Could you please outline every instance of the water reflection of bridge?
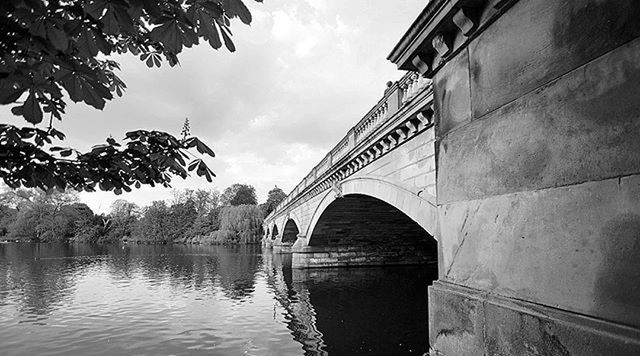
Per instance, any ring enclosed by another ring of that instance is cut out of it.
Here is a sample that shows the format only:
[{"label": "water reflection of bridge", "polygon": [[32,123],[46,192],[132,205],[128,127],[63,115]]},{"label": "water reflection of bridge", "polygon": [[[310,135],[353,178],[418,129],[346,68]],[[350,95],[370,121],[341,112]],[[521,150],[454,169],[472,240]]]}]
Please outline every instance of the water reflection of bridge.
[{"label": "water reflection of bridge", "polygon": [[263,263],[268,285],[271,287],[275,298],[280,305],[284,310],[288,329],[291,330],[294,340],[302,344],[305,353],[320,354],[326,354],[323,335],[316,326],[316,314],[313,306],[310,301],[309,292],[302,283],[293,283],[291,269],[291,254],[273,254],[268,250],[263,255]]},{"label": "water reflection of bridge", "polygon": [[267,282],[273,292],[294,340],[300,343],[307,354],[356,354],[360,353],[391,354],[408,354],[416,352],[420,355],[427,350],[427,340],[423,337],[427,331],[427,308],[425,302],[427,280],[434,279],[438,268],[432,267],[358,268],[345,269],[333,268],[305,270],[291,268],[291,254],[274,254],[267,250],[263,255],[263,264]]}]

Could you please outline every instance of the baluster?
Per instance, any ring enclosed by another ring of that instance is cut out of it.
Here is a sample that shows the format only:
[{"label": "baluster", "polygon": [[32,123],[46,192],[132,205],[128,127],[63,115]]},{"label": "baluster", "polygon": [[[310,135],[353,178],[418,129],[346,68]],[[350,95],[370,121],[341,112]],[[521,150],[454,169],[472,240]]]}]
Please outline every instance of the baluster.
[{"label": "baluster", "polygon": [[402,91],[402,101],[401,99],[402,104],[405,104],[408,100],[408,91],[407,93],[408,86],[406,82],[400,86],[400,87]]},{"label": "baluster", "polygon": [[417,93],[417,75],[416,73],[412,73],[412,74],[410,77],[410,87],[411,85],[410,97],[413,98]]}]

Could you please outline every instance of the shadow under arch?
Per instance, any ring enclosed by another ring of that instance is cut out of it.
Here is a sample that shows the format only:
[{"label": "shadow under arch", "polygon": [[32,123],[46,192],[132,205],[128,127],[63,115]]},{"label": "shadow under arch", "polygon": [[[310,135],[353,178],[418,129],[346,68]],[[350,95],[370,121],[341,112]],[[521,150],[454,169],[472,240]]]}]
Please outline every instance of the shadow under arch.
[{"label": "shadow under arch", "polygon": [[274,240],[277,238],[278,234],[278,228],[276,224],[274,224],[272,230],[272,232],[271,239]]},{"label": "shadow under arch", "polygon": [[297,240],[299,232],[298,223],[291,217],[286,220],[283,230],[282,237],[282,243],[289,243],[293,244]]},{"label": "shadow under arch", "polygon": [[[340,183],[342,197],[346,197],[352,195],[359,195],[366,196],[377,199],[397,209],[416,223],[429,234],[432,238],[437,240],[435,234],[438,220],[435,197],[427,193],[422,193],[420,196],[407,188],[380,177],[363,176],[346,179]],[[315,210],[305,233],[306,238],[306,245],[310,244],[313,238],[313,233],[321,217],[327,208],[335,201],[340,198],[336,197],[336,192],[332,190],[328,190]]]}]

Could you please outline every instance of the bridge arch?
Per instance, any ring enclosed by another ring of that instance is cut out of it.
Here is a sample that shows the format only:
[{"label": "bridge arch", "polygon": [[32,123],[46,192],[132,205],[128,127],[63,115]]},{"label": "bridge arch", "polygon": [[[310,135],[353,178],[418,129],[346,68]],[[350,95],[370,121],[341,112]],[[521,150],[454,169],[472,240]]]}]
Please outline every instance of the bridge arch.
[{"label": "bridge arch", "polygon": [[[378,200],[387,204],[401,212],[427,232],[431,237],[435,238],[437,223],[437,212],[435,204],[435,197],[427,193],[423,192],[418,195],[407,188],[380,177],[362,176],[347,179],[341,182],[340,187],[342,197],[355,196],[364,196]],[[305,234],[307,237],[306,245],[310,244],[313,238],[313,233],[319,221],[323,214],[338,198],[335,190],[330,190],[325,193],[320,203],[314,212]]]},{"label": "bridge arch", "polygon": [[286,221],[284,226],[282,236],[282,240],[281,238],[282,243],[289,243],[294,244],[297,239],[300,232],[298,223],[293,218],[289,217]]},{"label": "bridge arch", "polygon": [[278,234],[278,229],[277,224],[274,224],[272,228],[272,230],[271,239],[274,240],[277,238]]}]

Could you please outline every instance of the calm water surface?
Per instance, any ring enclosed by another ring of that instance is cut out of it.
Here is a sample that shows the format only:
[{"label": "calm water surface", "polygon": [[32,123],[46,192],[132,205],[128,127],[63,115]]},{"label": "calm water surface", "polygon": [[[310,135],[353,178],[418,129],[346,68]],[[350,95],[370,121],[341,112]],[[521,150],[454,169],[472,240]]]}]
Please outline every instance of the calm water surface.
[{"label": "calm water surface", "polygon": [[0,355],[187,355],[196,354],[219,355],[351,355],[360,354],[385,355],[422,354],[427,351],[427,286],[436,276],[435,270],[419,267],[328,269],[306,271],[290,270],[290,255],[275,255],[258,247],[106,245],[0,244]]}]

